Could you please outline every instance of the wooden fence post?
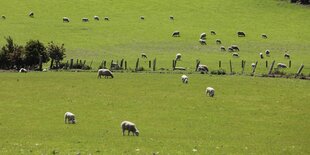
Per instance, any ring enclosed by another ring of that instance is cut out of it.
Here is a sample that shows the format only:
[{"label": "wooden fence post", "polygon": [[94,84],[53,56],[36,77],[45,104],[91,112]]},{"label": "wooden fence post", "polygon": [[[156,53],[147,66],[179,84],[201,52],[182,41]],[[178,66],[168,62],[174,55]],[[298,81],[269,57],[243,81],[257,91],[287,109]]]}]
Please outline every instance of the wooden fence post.
[{"label": "wooden fence post", "polygon": [[200,64],[200,61],[198,59],[196,62],[196,66],[195,71],[198,71],[198,68]]},{"label": "wooden fence post", "polygon": [[127,70],[127,61],[125,61],[125,70]]},{"label": "wooden fence post", "polygon": [[252,74],[254,74],[258,63],[258,61],[256,61],[255,65],[252,71]]},{"label": "wooden fence post", "polygon": [[244,71],[246,61],[244,60],[242,60],[242,73],[243,75]]},{"label": "wooden fence post", "polygon": [[295,74],[295,78],[300,75],[300,72],[301,74],[303,67],[304,69],[304,65],[302,64],[298,70],[296,76]]},{"label": "wooden fence post", "polygon": [[156,57],[153,61],[153,71],[157,70],[156,69]]},{"label": "wooden fence post", "polygon": [[176,63],[176,62],[173,58],[172,63],[172,68],[174,71]]},{"label": "wooden fence post", "polygon": [[149,60],[149,68],[151,68],[151,60]]},{"label": "wooden fence post", "polygon": [[92,60],[89,66],[91,67],[93,62],[93,60]]},{"label": "wooden fence post", "polygon": [[50,69],[53,69],[53,65],[54,59],[51,60]]},{"label": "wooden fence post", "polygon": [[74,68],[73,67],[73,61],[75,60],[71,59],[70,60],[70,69]]},{"label": "wooden fence post", "polygon": [[138,71],[139,63],[139,57],[136,62],[136,66],[135,71]]},{"label": "wooden fence post", "polygon": [[106,65],[106,61],[104,59],[103,64],[103,68],[107,68]]},{"label": "wooden fence post", "polygon": [[268,60],[266,60],[266,68],[268,68]]},{"label": "wooden fence post", "polygon": [[233,74],[232,68],[232,64],[231,60],[229,61],[230,65],[230,73]]},{"label": "wooden fence post", "polygon": [[274,60],[271,65],[268,73],[270,75],[272,73],[273,67],[275,63],[275,60]]},{"label": "wooden fence post", "polygon": [[289,60],[289,68],[291,68],[291,60]]},{"label": "wooden fence post", "polygon": [[123,58],[120,63],[120,67],[123,68],[123,64],[124,60]]},{"label": "wooden fence post", "polygon": [[219,62],[219,67],[221,70],[221,59]]}]

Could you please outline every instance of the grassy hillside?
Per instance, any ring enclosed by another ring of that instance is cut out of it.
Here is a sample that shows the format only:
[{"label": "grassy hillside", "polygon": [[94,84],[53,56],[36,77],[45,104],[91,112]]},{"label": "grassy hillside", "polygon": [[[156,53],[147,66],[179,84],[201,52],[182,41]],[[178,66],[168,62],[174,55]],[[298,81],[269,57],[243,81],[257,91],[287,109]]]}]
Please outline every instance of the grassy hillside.
[{"label": "grassy hillside", "polygon": [[[236,43],[240,48],[240,58],[232,60],[235,64],[240,64],[242,59],[247,60],[249,68],[251,62],[258,60],[263,64],[265,60],[289,63],[282,56],[287,49],[292,57],[292,68],[286,71],[295,73],[301,63],[305,64],[304,73],[310,74],[310,56],[309,52],[310,46],[310,26],[309,8],[274,0],[249,0],[227,1],[223,0],[187,1],[174,0],[164,1],[149,0],[145,1],[138,0],[124,1],[105,1],[93,0],[87,1],[79,0],[75,1],[39,0],[19,1],[14,0],[10,1],[1,1],[1,14],[6,15],[7,19],[0,22],[0,37],[12,36],[19,44],[23,44],[30,39],[39,39],[46,43],[52,41],[59,43],[64,43],[68,50],[67,59],[74,58],[85,59],[89,61],[94,60],[95,62],[93,66],[97,67],[102,60],[118,60],[125,58],[132,67],[142,51],[148,54],[150,59],[157,58],[159,68],[171,68],[171,61],[178,52],[182,53],[184,59],[179,65],[192,69],[197,58],[205,64],[209,65],[211,69],[217,69],[218,59],[227,63],[232,58],[230,53],[220,52],[219,45],[215,45],[215,39],[221,39],[225,47]],[[198,42],[199,35],[204,31],[209,34],[210,30],[216,30],[217,36],[207,36],[207,46],[201,46]],[[272,57],[260,61],[258,53],[266,50],[270,48]],[[110,21],[96,21],[92,19],[94,15],[110,17]],[[182,33],[180,38],[171,38],[171,32],[178,30]],[[246,32],[247,38],[238,38],[235,33],[240,30]],[[65,23],[61,21],[63,16],[70,17],[71,23]],[[90,17],[90,23],[84,23],[80,21],[82,17]],[[35,18],[30,18],[26,15],[32,10],[35,14]],[[265,32],[269,38],[265,40],[259,36]],[[259,65],[258,72],[266,72],[263,67]],[[168,20],[171,14],[175,17],[174,21]],[[140,21],[139,16],[145,16],[145,21]],[[0,39],[0,45],[4,44],[4,39]]]},{"label": "grassy hillside", "polygon": [[[115,79],[96,79],[96,73],[77,73],[51,72],[49,73],[30,73],[26,74],[8,73],[1,73],[0,82],[1,89],[0,94],[0,154],[51,154],[55,152],[62,154],[75,154],[79,152],[83,154],[150,154],[158,152],[161,154],[194,154],[193,149],[196,149],[198,154],[309,154],[309,123],[309,95],[308,90],[310,86],[309,81],[283,79],[253,78],[238,76],[203,76],[195,74],[189,75],[189,85],[182,85],[179,74],[116,74]],[[140,131],[140,137],[121,136],[120,122],[124,120],[129,120],[135,122]],[[64,125],[63,120],[63,115],[67,110],[76,114],[77,120],[77,125]],[[206,86],[213,86],[216,91],[214,98],[207,97],[204,93]]]}]

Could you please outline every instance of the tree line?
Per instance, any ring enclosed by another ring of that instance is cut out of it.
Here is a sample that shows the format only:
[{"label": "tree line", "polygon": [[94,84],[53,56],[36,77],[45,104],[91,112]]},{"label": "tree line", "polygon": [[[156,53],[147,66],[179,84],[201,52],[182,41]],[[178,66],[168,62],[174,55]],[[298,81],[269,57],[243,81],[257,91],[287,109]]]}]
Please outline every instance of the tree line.
[{"label": "tree line", "polygon": [[305,5],[306,5],[310,4],[310,0],[290,0],[291,3],[299,3]]},{"label": "tree line", "polygon": [[51,60],[53,64],[54,61],[56,65],[50,65],[56,68],[58,68],[60,63],[64,58],[66,49],[65,50],[64,44],[60,45],[55,44],[53,41],[49,42],[47,46],[46,46],[41,42],[38,40],[29,40],[26,44],[25,46],[19,45],[15,43],[14,42],[13,40],[10,36],[5,38],[6,42],[6,44],[1,48],[0,53],[0,69],[5,69],[7,70],[12,69],[16,69],[25,68],[35,70],[42,70],[42,63],[46,63]]}]

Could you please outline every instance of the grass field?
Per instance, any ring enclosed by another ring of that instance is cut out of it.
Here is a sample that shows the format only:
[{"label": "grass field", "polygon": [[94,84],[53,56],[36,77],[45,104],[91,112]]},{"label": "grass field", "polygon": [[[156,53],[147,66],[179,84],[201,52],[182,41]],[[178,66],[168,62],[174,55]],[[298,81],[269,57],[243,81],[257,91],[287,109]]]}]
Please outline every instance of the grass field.
[{"label": "grass field", "polygon": [[[27,73],[29,74],[7,73],[1,73],[0,80],[0,154],[51,154],[55,152],[61,154],[74,154],[79,152],[83,154],[151,154],[155,152],[162,154],[193,154],[193,149],[197,149],[197,154],[310,154],[309,141],[310,137],[309,130],[309,100],[310,96],[309,92],[310,82],[302,80],[278,79],[232,76],[214,76],[194,74],[189,75],[190,81],[188,85],[181,84],[180,74],[116,74],[114,79],[96,79],[96,73],[55,72],[39,73]],[[140,131],[140,137],[122,136],[120,125],[122,120],[129,120],[135,122]],[[76,125],[67,125],[63,123],[63,115],[67,110],[75,113],[78,121]],[[216,93],[214,98],[207,97],[204,92],[207,85],[215,88]]]},{"label": "grass field", "polygon": [[[146,52],[152,61],[156,56],[158,68],[171,68],[171,62],[176,53],[183,53],[183,61],[177,65],[193,70],[196,59],[200,59],[203,64],[207,64],[212,70],[218,68],[218,61],[222,59],[224,69],[228,70],[228,62],[231,58],[234,64],[241,64],[242,59],[247,61],[247,66],[250,71],[250,64],[258,59],[259,63],[257,73],[266,73],[264,66],[264,60],[282,62],[288,64],[288,60],[284,59],[283,55],[287,49],[292,57],[292,68],[285,72],[296,72],[302,62],[305,66],[303,73],[310,74],[310,32],[309,28],[310,22],[310,8],[297,5],[293,5],[285,1],[271,0],[240,0],[236,1],[214,0],[199,1],[195,0],[189,2],[180,0],[158,1],[153,0],[143,1],[139,0],[125,1],[103,1],[95,0],[85,1],[81,0],[75,1],[65,1],[33,0],[23,1],[13,0],[11,1],[1,1],[1,14],[7,15],[7,19],[0,22],[0,37],[11,36],[21,45],[30,39],[39,39],[45,43],[52,41],[59,43],[64,43],[67,48],[67,59],[86,59],[88,63],[93,60],[93,68],[97,69],[103,59],[109,61],[125,58],[132,68],[141,52]],[[214,44],[216,39],[221,39],[225,47],[236,44],[240,47],[240,58],[236,59],[231,57],[231,53],[219,51],[219,45]],[[203,32],[209,33],[211,29],[217,32],[216,36],[207,35],[207,46],[201,46],[198,42],[199,35]],[[259,54],[267,49],[271,49],[271,57],[260,61]],[[111,17],[109,22],[101,20],[97,22],[92,19],[94,15]],[[174,30],[178,30],[182,33],[180,38],[174,38],[170,36]],[[236,35],[237,30],[246,32],[247,37],[239,39]],[[71,23],[65,23],[61,21],[63,16],[70,17]],[[90,18],[90,23],[82,23],[81,17],[86,17]],[[29,11],[35,12],[35,18],[28,18]],[[264,40],[259,36],[265,32],[269,38]],[[143,22],[138,18],[142,15],[146,17]],[[175,17],[174,21],[169,20],[170,15]],[[0,39],[0,45],[4,43],[5,39]]]}]

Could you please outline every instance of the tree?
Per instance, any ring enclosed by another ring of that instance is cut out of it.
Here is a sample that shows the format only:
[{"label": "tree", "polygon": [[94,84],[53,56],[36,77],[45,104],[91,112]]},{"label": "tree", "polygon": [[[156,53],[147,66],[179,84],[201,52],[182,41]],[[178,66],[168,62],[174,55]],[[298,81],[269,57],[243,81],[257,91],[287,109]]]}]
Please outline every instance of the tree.
[{"label": "tree", "polygon": [[3,46],[0,52],[0,67],[3,69],[11,69],[15,68],[16,69],[22,67],[24,64],[23,60],[24,58],[24,54],[25,54],[23,46],[21,46],[16,44],[15,45],[13,40],[10,36],[6,38],[5,37],[7,44]]},{"label": "tree", "polygon": [[[52,42],[50,42],[49,44],[48,42],[47,50],[51,59],[52,59],[52,62],[55,61],[56,65],[56,68],[58,68],[61,60],[63,60],[65,56],[65,53],[66,49],[64,48],[64,44],[63,44],[60,46],[57,45]],[[51,68],[53,65],[51,62]]]},{"label": "tree", "polygon": [[29,67],[34,67],[38,65],[40,65],[40,61],[41,63],[45,63],[49,61],[49,56],[43,43],[42,43],[38,40],[31,40],[27,42],[25,48],[25,61],[26,65],[31,66]]}]

